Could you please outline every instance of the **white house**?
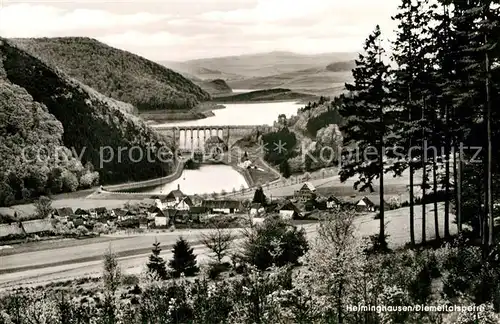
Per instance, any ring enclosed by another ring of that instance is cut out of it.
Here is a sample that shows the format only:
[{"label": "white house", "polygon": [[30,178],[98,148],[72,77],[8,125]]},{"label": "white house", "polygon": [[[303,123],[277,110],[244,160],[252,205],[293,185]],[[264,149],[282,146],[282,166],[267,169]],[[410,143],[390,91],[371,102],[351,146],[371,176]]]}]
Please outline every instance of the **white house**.
[{"label": "white house", "polygon": [[168,208],[173,208],[180,203],[183,198],[188,197],[180,190],[180,186],[179,183],[176,190],[172,190],[165,198],[163,202],[163,209]]},{"label": "white house", "polygon": [[183,198],[173,207],[177,210],[185,210],[189,211],[193,204],[190,198],[186,196],[186,197]]},{"label": "white house", "polygon": [[286,201],[279,209],[279,212],[280,216],[284,219],[292,219],[295,217],[300,217],[301,213],[297,206],[290,201]]},{"label": "white house", "polygon": [[362,198],[356,203],[356,209],[364,211],[374,212],[376,208],[375,204],[368,198],[366,196]]},{"label": "white house", "polygon": [[331,210],[332,209],[336,209],[340,208],[341,203],[339,199],[333,196],[331,196],[327,199],[326,204],[326,208]]},{"label": "white house", "polygon": [[254,203],[251,205],[250,212],[250,216],[256,217],[257,216],[261,215],[265,213],[265,209],[262,205],[261,203]]},{"label": "white house", "polygon": [[175,210],[166,210],[156,209],[155,212],[154,222],[156,227],[161,227],[169,225],[169,224],[171,217],[169,216],[175,216]]},{"label": "white house", "polygon": [[219,214],[217,213],[224,214],[230,214],[239,212],[243,210],[243,209],[242,205],[240,201],[232,200],[206,200],[202,202],[202,207],[205,207],[210,213]]}]

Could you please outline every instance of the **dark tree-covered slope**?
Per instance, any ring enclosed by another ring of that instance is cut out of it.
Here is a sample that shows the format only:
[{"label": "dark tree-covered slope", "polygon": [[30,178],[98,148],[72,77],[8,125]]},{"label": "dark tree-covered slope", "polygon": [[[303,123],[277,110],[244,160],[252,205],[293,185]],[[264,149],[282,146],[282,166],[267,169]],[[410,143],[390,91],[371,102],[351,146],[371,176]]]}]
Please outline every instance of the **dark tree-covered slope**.
[{"label": "dark tree-covered slope", "polygon": [[[31,198],[49,192],[73,191],[79,188],[86,188],[96,184],[98,180],[98,174],[89,167],[85,168],[82,164],[63,144],[63,126],[48,110],[46,106],[37,102],[22,88],[11,83],[0,77],[0,154],[1,158],[0,167],[0,206]],[[60,158],[56,159],[56,151]]]},{"label": "dark tree-covered slope", "polygon": [[195,84],[181,75],[161,65],[129,52],[114,48],[90,38],[72,37],[46,38],[16,39],[11,40],[14,44],[53,67],[57,67],[70,76],[109,97],[132,104],[140,110],[175,109],[190,109],[201,101],[210,100],[210,95]]},{"label": "dark tree-covered slope", "polygon": [[[25,102],[31,102],[28,94],[36,101],[47,107],[48,113],[52,114],[59,122],[53,121],[54,125],[49,132],[41,132],[27,122],[17,122],[17,113],[1,121],[2,144],[6,138],[30,132],[30,138],[38,135],[41,141],[55,142],[46,138],[46,133],[56,137],[62,137],[62,144],[80,154],[82,163],[98,171],[102,183],[122,182],[132,180],[142,180],[172,173],[173,164],[159,162],[159,148],[165,148],[160,152],[166,152],[170,144],[169,139],[163,137],[144,124],[141,120],[120,110],[114,101],[60,72],[53,69],[38,59],[19,49],[8,41],[0,39],[0,78],[25,89],[28,93],[21,95],[27,98]],[[1,110],[5,110],[4,106],[13,106],[8,109],[17,109],[15,96],[6,92],[3,101],[10,104],[2,104]],[[26,110],[23,115],[33,114],[30,104],[23,104]],[[24,140],[13,140],[14,145],[24,146]],[[8,155],[16,154],[16,149],[6,153]],[[143,158],[139,159],[139,151],[143,152]],[[115,156],[111,159],[109,155],[112,150]],[[44,122],[44,128],[53,124]],[[134,146],[133,154],[128,154]],[[14,158],[7,156],[5,160]],[[119,148],[123,149],[120,155]]]}]

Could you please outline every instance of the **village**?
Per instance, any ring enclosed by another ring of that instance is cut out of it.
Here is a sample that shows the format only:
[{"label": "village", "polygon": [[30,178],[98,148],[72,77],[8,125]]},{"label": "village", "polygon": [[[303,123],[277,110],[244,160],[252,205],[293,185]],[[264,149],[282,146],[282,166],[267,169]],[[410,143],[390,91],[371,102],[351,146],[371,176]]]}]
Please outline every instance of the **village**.
[{"label": "village", "polygon": [[126,203],[120,208],[97,207],[89,209],[65,207],[59,208],[50,208],[46,215],[31,215],[25,220],[19,220],[17,214],[3,219],[0,225],[0,241],[4,244],[22,243],[27,239],[33,239],[65,237],[91,237],[123,230],[138,233],[150,230],[174,230],[178,228],[210,228],[216,225],[223,227],[244,227],[259,219],[277,215],[286,220],[301,221],[317,221],[325,217],[334,217],[336,212],[344,208],[351,208],[360,213],[376,212],[379,206],[366,196],[347,199],[345,197],[325,196],[317,191],[313,184],[305,182],[293,196],[276,199],[266,196],[262,188],[258,186],[253,200],[219,199],[205,199],[198,195],[187,195],[179,187],[165,195],[155,195],[133,204]]}]

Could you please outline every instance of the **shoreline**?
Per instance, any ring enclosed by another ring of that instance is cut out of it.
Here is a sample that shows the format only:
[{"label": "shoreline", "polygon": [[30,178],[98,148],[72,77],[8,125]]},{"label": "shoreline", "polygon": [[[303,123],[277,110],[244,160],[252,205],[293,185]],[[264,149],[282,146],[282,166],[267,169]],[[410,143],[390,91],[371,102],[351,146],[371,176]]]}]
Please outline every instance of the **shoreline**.
[{"label": "shoreline", "polygon": [[227,108],[223,105],[232,104],[254,104],[277,103],[289,102],[295,104],[301,104],[305,105],[310,101],[320,97],[312,96],[311,97],[307,97],[291,99],[275,99],[275,100],[267,98],[251,100],[232,101],[224,100],[224,97],[215,98],[211,101],[208,101],[201,104],[202,106],[198,108],[200,110],[181,112],[164,110],[158,111],[146,111],[138,114],[143,120],[150,125],[175,123],[179,122],[201,120],[215,116],[213,111]]}]

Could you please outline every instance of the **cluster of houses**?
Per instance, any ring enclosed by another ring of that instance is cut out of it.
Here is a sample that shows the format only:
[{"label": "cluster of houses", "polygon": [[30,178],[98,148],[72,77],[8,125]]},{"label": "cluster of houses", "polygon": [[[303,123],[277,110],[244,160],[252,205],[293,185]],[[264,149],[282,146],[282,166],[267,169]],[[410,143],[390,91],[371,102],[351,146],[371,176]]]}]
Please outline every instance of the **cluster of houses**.
[{"label": "cluster of houses", "polygon": [[87,210],[79,208],[75,210],[68,207],[54,209],[51,216],[47,219],[18,222],[10,224],[0,224],[0,238],[10,235],[40,235],[54,230],[54,220],[64,223],[73,223],[74,229],[83,226],[90,228],[97,223],[112,224],[122,228],[158,228],[167,227],[173,224],[191,221],[201,221],[215,215],[244,213],[256,217],[271,213],[277,213],[287,219],[299,219],[305,217],[310,212],[317,210],[337,210],[346,205],[354,206],[359,212],[374,212],[379,207],[367,197],[340,200],[334,196],[325,197],[319,193],[311,183],[306,182],[294,195],[283,200],[267,202],[266,204],[254,203],[247,205],[238,200],[206,200],[197,195],[189,196],[183,193],[179,187],[162,197],[158,196],[143,200],[140,204],[123,208],[108,209],[103,207],[95,208]]},{"label": "cluster of houses", "polygon": [[354,207],[358,212],[375,212],[380,206],[365,196],[361,198],[356,196],[340,199],[338,197],[331,195],[327,197],[318,192],[312,183],[306,182],[299,190],[295,191],[294,196],[290,197],[292,202],[298,203],[303,205],[305,210],[308,211],[316,209],[325,210],[329,210],[338,209],[346,205]]},{"label": "cluster of houses", "polygon": [[40,236],[53,233],[54,231],[54,227],[51,221],[47,219],[43,219],[41,220],[32,220],[20,222],[16,222],[8,224],[0,224],[0,239],[9,237],[14,239],[29,236],[39,235]]}]

